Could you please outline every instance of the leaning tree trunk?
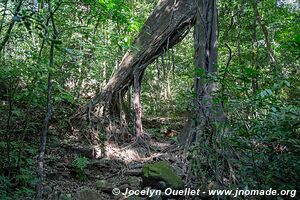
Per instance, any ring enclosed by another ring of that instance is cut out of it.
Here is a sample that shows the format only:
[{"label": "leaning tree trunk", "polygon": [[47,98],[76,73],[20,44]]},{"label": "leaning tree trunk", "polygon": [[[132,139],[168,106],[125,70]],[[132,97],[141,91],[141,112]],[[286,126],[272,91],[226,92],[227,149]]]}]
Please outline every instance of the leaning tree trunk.
[{"label": "leaning tree trunk", "polygon": [[[196,10],[194,2],[196,0],[161,0],[146,22],[140,33],[135,40],[132,46],[132,50],[128,51],[123,58],[118,69],[111,79],[108,82],[101,92],[94,97],[87,105],[82,108],[78,114],[94,113],[98,115],[101,114],[104,108],[111,110],[115,110],[118,105],[119,94],[125,94],[129,86],[133,85],[134,71],[142,76],[145,69],[151,63],[162,53],[176,44],[181,41],[188,32],[189,29],[194,25]],[[141,76],[137,78],[141,81]]]}]

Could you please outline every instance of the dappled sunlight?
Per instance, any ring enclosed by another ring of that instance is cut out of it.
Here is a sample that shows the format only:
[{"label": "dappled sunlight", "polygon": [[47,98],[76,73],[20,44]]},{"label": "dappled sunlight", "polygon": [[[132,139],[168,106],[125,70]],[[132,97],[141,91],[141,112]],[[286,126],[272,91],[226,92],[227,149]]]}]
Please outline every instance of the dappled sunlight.
[{"label": "dappled sunlight", "polygon": [[[164,155],[164,153],[156,152],[152,151],[148,152],[148,150],[146,146],[133,147],[133,146],[129,144],[128,146],[124,147],[119,146],[112,142],[105,142],[104,149],[104,157],[113,160],[120,160],[127,164],[134,162],[139,162],[141,163],[153,160],[154,159],[160,157]],[[162,150],[170,146],[170,144],[162,142],[159,142],[151,141],[150,144],[152,146]]]},{"label": "dappled sunlight", "polygon": [[165,149],[171,146],[171,144],[170,143],[162,142],[155,141],[151,141],[151,146],[161,148],[161,149]]},{"label": "dappled sunlight", "polygon": [[141,159],[139,154],[136,150],[127,148],[128,149],[123,149],[115,144],[114,144],[110,142],[106,142],[104,147],[105,151],[104,154],[106,158],[112,159],[116,159],[124,161],[126,163],[127,163]]},{"label": "dappled sunlight", "polygon": [[[254,190],[271,189],[294,192],[289,196],[283,193],[279,199],[291,199],[300,189],[300,92],[299,59],[300,51],[299,0],[231,1],[203,0],[160,0],[38,1],[5,1],[0,1],[0,181],[0,199],[72,200],[128,199],[231,199],[232,195],[209,193],[215,190]],[[273,197],[240,193],[236,199],[248,198],[260,200]],[[195,187],[205,196],[190,196],[181,192]],[[162,194],[148,195],[146,191],[162,191]],[[170,189],[176,193],[165,193]]]}]

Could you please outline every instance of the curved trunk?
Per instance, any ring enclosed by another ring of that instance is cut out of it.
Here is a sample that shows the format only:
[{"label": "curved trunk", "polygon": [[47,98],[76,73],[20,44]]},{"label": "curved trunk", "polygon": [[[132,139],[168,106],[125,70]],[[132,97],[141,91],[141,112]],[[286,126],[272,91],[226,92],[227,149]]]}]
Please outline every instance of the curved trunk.
[{"label": "curved trunk", "polygon": [[125,54],[118,69],[101,92],[94,97],[86,106],[81,109],[79,115],[93,110],[98,106],[108,105],[110,109],[118,104],[118,92],[125,94],[129,86],[133,85],[134,70],[141,71],[141,76],[147,66],[153,62],[160,54],[182,40],[189,30],[194,25],[196,10],[194,3],[194,0],[161,0],[153,12],[149,17],[144,26],[132,45],[132,49]]}]

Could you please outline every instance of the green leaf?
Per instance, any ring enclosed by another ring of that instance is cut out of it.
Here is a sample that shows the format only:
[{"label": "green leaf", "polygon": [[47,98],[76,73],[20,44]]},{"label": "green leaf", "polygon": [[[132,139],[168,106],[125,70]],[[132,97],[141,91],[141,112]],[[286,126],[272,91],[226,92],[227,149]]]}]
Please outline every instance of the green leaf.
[{"label": "green leaf", "polygon": [[195,68],[195,72],[197,77],[199,77],[203,76],[205,71],[204,70],[203,68]]},{"label": "green leaf", "polygon": [[68,54],[72,55],[76,55],[75,54],[74,50],[69,48],[65,48],[65,50]]},{"label": "green leaf", "polygon": [[268,95],[272,95],[272,91],[269,89],[266,90],[266,91]]},{"label": "green leaf", "polygon": [[300,35],[296,35],[298,36],[295,36],[294,40],[296,43],[300,43]]},{"label": "green leaf", "polygon": [[285,80],[284,82],[287,87],[290,87],[291,85],[289,81]]},{"label": "green leaf", "polygon": [[53,40],[51,41],[55,44],[60,45],[62,44],[62,41],[60,40]]}]

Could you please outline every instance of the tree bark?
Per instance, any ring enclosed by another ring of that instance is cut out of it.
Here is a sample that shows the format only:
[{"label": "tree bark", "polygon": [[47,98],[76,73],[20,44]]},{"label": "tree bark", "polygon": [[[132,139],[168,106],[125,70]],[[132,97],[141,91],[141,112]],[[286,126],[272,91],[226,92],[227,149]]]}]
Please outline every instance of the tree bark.
[{"label": "tree bark", "polygon": [[54,15],[54,11],[52,10],[51,1],[49,1],[48,6],[49,11],[50,15],[50,19],[52,23],[53,31],[53,36],[50,47],[49,60],[49,68],[47,86],[47,97],[46,114],[44,119],[43,126],[40,136],[40,151],[38,159],[38,163],[37,172],[38,181],[36,187],[36,195],[35,199],[38,200],[42,200],[43,198],[43,193],[44,189],[43,185],[44,179],[44,164],[46,149],[47,135],[49,124],[52,114],[52,102],[51,104],[52,98],[52,74],[51,70],[54,66],[54,51],[55,45],[54,41],[55,41],[58,35],[58,31],[55,22]]},{"label": "tree bark", "polygon": [[2,31],[3,25],[5,21],[5,16],[7,11],[8,1],[9,0],[5,0],[3,3],[4,6],[3,7],[2,13],[3,12],[0,22],[0,34]]},{"label": "tree bark", "polygon": [[15,16],[19,13],[22,6],[23,0],[20,0],[17,5],[15,10],[14,15],[12,18],[8,28],[2,41],[0,45],[0,58],[2,54],[1,53],[9,39],[14,26],[16,21],[15,18]]},{"label": "tree bark", "polygon": [[86,106],[82,107],[77,114],[85,114],[90,111],[92,111],[98,106],[102,107],[108,105],[110,109],[114,107],[118,104],[118,94],[121,90],[123,95],[128,88],[128,87],[132,85],[134,76],[134,72],[136,68],[143,66],[141,75],[146,68],[150,64],[160,55],[169,48],[170,48],[182,40],[194,24],[196,9],[194,2],[196,0],[161,0],[153,12],[149,17],[141,31],[132,46],[132,49],[126,53],[122,60],[118,69],[101,92],[94,97]]},{"label": "tree bark", "polygon": [[266,26],[264,21],[259,12],[257,7],[257,3],[254,1],[252,1],[252,5],[253,7],[254,13],[260,26],[263,33],[266,45],[270,60],[271,64],[272,65],[276,65],[276,60],[274,51],[273,51],[271,43],[269,37],[269,33]]},{"label": "tree bark", "polygon": [[141,76],[141,72],[140,71],[136,71],[134,74],[134,101],[135,119],[135,134],[137,138],[141,138],[143,136],[142,123],[142,114],[141,97],[140,99],[141,91],[141,84],[140,80]]},{"label": "tree bark", "polygon": [[277,67],[277,62],[274,50],[273,51],[272,45],[270,39],[270,35],[264,20],[262,16],[260,14],[257,6],[257,2],[256,2],[253,0],[252,1],[252,5],[255,16],[260,27],[263,33],[266,46],[271,68],[275,69],[274,70],[274,76],[277,83],[281,82],[280,81],[280,78],[281,72],[278,66]]},{"label": "tree bark", "polygon": [[197,3],[197,14],[194,35],[194,50],[195,48],[194,56],[196,73],[195,75],[194,86],[196,95],[194,101],[194,111],[189,120],[185,128],[185,131],[179,140],[181,144],[188,146],[197,139],[199,131],[206,135],[209,140],[211,140],[212,136],[216,131],[216,123],[222,123],[225,121],[225,117],[221,107],[221,103],[213,104],[213,94],[217,89],[217,85],[216,81],[210,79],[209,76],[217,73],[217,53],[218,43],[217,36],[218,38],[217,19],[217,9],[216,0],[199,0]]}]

